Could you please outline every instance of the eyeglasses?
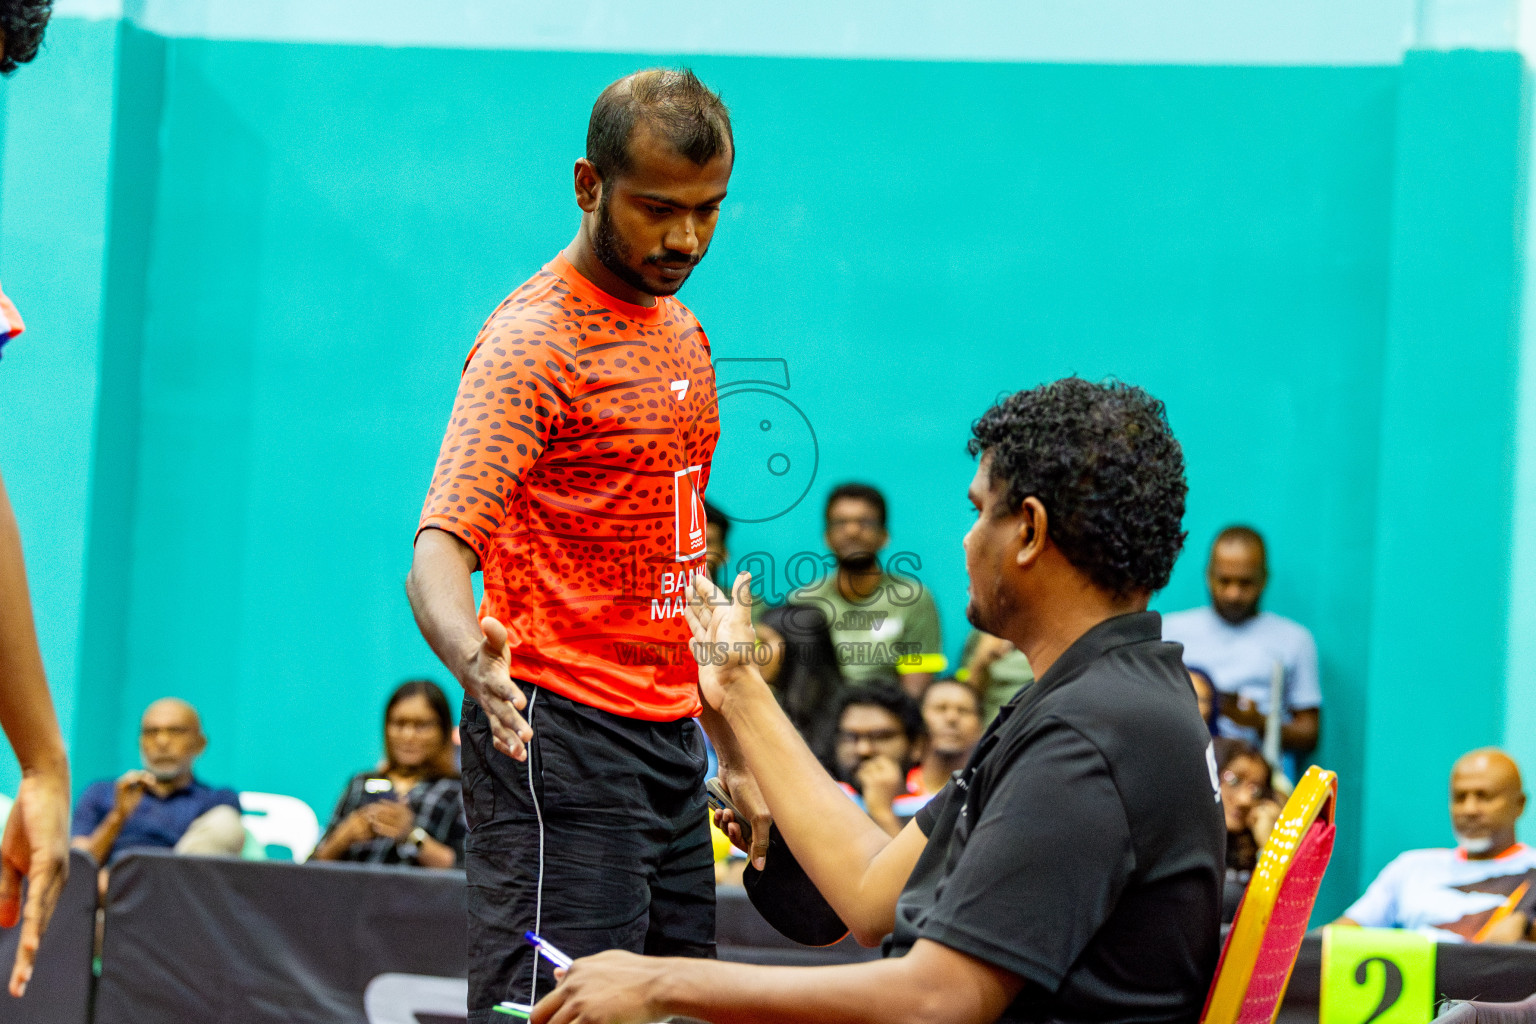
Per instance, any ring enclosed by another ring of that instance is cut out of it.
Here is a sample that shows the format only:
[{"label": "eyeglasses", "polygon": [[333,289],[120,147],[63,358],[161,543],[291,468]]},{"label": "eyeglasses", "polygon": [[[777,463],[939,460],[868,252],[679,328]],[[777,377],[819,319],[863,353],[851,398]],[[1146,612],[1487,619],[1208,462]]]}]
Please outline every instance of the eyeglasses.
[{"label": "eyeglasses", "polygon": [[856,746],[862,741],[866,741],[873,745],[889,742],[903,737],[904,733],[899,729],[886,729],[861,732],[839,731],[836,735],[836,743],[841,746]]},{"label": "eyeglasses", "polygon": [[1223,785],[1238,792],[1245,792],[1252,798],[1256,799],[1264,794],[1266,787],[1262,784],[1248,781],[1231,771],[1225,771],[1220,778]]}]

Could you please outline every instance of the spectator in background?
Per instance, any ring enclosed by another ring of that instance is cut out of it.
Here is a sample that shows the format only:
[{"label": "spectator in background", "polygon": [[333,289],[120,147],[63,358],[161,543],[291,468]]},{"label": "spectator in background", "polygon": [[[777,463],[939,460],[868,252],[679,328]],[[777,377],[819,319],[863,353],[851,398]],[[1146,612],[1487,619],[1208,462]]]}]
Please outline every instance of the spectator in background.
[{"label": "spectator in background", "polygon": [[448,702],[441,688],[429,680],[412,680],[397,688],[386,703],[384,722],[385,760],[381,766],[352,777],[312,858],[448,868],[462,863],[466,830],[459,774],[453,765],[452,718]]},{"label": "spectator in background", "polygon": [[955,676],[976,691],[981,702],[982,726],[987,726],[996,716],[999,708],[1035,679],[1027,657],[1009,641],[973,628],[966,641],[961,654],[962,669]]},{"label": "spectator in background", "polygon": [[1214,736],[1217,728],[1217,705],[1215,688],[1208,673],[1201,669],[1190,667],[1188,671],[1201,717]]},{"label": "spectator in background", "polygon": [[907,788],[927,797],[936,794],[950,781],[953,774],[965,766],[983,731],[979,698],[971,687],[951,677],[932,682],[923,695],[921,709],[925,733],[921,763],[908,774]]},{"label": "spectator in background", "polygon": [[173,849],[179,853],[236,856],[245,845],[238,794],[232,789],[210,787],[193,776],[193,765],[208,745],[198,714],[190,704],[177,698],[163,698],[149,705],[141,718],[140,741],[142,768],[128,771],[117,779],[98,780],[87,787],[76,806],[72,825],[73,845],[90,853],[100,865],[107,867],[133,848]]},{"label": "spectator in background", "polygon": [[1487,748],[1471,751],[1456,762],[1450,780],[1450,810],[1456,848],[1409,850],[1391,861],[1336,924],[1419,930],[1438,941],[1510,942],[1536,939],[1536,852],[1516,839],[1515,826],[1527,803],[1517,764],[1500,750]]},{"label": "spectator in background", "polygon": [[909,695],[918,696],[943,665],[939,616],[931,594],[918,580],[885,572],[878,555],[888,542],[886,501],[878,490],[862,483],[846,483],[834,489],[827,500],[825,541],[836,559],[836,569],[821,580],[790,595],[789,603],[817,605],[826,615],[843,675],[851,685],[864,685],[884,670],[895,666]]},{"label": "spectator in background", "polygon": [[704,506],[706,521],[706,544],[705,563],[709,577],[718,586],[725,587],[723,571],[729,559],[727,540],[731,522],[727,515],[705,499]]},{"label": "spectator in background", "polygon": [[1298,776],[1298,757],[1313,750],[1319,738],[1321,698],[1315,641],[1309,631],[1298,623],[1258,608],[1267,582],[1266,550],[1262,537],[1249,526],[1229,526],[1220,532],[1212,546],[1207,571],[1210,605],[1168,615],[1163,620],[1164,639],[1184,644],[1186,662],[1197,664],[1207,671],[1220,696],[1218,734],[1244,739],[1256,746],[1262,744],[1269,706],[1272,675],[1277,662],[1283,667],[1281,747],[1285,753],[1284,771],[1291,780]]},{"label": "spectator in background", "polygon": [[1220,737],[1213,742],[1227,833],[1226,875],[1223,899],[1223,923],[1231,921],[1281,810],[1279,803],[1273,797],[1270,786],[1271,769],[1261,753],[1247,741]]},{"label": "spectator in background", "polygon": [[758,639],[766,647],[759,661],[763,678],[773,690],[785,712],[817,757],[824,763],[830,762],[841,702],[846,687],[841,674],[826,619],[820,609],[812,606],[788,604],[768,609],[755,625]]},{"label": "spectator in background", "polygon": [[850,690],[844,697],[839,713],[834,756],[835,774],[845,790],[885,832],[895,836],[930,797],[914,790],[913,769],[924,734],[923,717],[918,703],[894,682],[883,681]]}]

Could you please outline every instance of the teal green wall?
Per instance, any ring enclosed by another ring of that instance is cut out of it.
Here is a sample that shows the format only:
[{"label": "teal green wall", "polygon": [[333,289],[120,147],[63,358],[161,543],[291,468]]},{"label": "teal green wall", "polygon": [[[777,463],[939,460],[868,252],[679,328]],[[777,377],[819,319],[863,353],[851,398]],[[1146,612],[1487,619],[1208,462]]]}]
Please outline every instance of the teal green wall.
[{"label": "teal green wall", "polygon": [[1462,752],[1503,741],[1521,276],[1525,148],[1523,67],[1518,54],[1409,53],[1401,75],[1393,198],[1391,286],[1381,420],[1381,446],[1367,706],[1361,846],[1363,866],[1375,870],[1404,848],[1450,844],[1447,797],[1450,766]]},{"label": "teal green wall", "polygon": [[[82,615],[94,426],[97,405],[102,278],[107,242],[108,187],[117,28],[113,23],[59,19],[48,31],[48,59],[0,86],[3,115],[3,162],[0,166],[0,280],[21,311],[29,330],[6,348],[0,363],[0,463],[22,530],[41,647],[65,734],[91,713],[75,714],[81,650],[91,642],[92,623]],[[21,776],[8,750],[0,758],[0,791],[13,792]]]},{"label": "teal green wall", "polygon": [[[789,362],[792,400],[815,428],[821,467],[810,497],[775,522],[738,526],[733,553],[820,551],[820,497],[836,481],[867,478],[891,496],[893,549],[915,553],[938,598],[952,653],[962,640],[967,425],[999,394],[1071,372],[1136,381],[1164,399],[1190,462],[1189,549],[1157,608],[1201,603],[1204,548],[1221,524],[1250,520],[1270,537],[1275,577],[1266,604],[1309,625],[1318,637],[1327,707],[1319,760],[1342,773],[1341,842],[1320,909],[1334,914],[1400,844],[1441,841],[1447,758],[1501,726],[1515,412],[1521,71],[1508,54],[1413,55],[1399,68],[1260,68],[689,58],[733,108],[740,156],[714,249],[684,294],[711,334],[717,358],[776,357]],[[44,131],[61,96],[23,93],[34,68],[7,85],[0,275],[35,329],[0,366],[0,460],[22,506],[50,669],[71,725],[79,781],[135,763],[135,715],[153,697],[181,693],[202,708],[212,743],[201,770],[212,780],[297,794],[325,813],[346,775],[378,757],[381,699],[406,675],[446,676],[417,635],[402,593],[410,539],[464,352],[492,306],[568,240],[577,219],[568,181],[592,98],[607,81],[656,57],[208,42],[63,20],[49,59],[77,44],[95,132]],[[710,497],[729,510],[755,514],[751,468],[723,459]],[[1435,625],[1467,653],[1429,664],[1424,590],[1459,604]],[[1454,729],[1419,711],[1444,689],[1473,694],[1479,709]],[[26,219],[52,224],[65,206],[91,244],[27,241]],[[1426,500],[1450,485],[1471,525],[1453,544]],[[53,158],[47,202],[24,186],[21,147]],[[50,392],[61,369],[23,362],[32,352],[79,374],[69,403]],[[57,319],[80,325],[70,349],[43,342]],[[42,429],[65,437],[62,459],[27,446]],[[1416,546],[1421,517],[1439,534],[1428,570]],[[1405,749],[1422,755],[1424,778],[1399,786]],[[27,279],[74,272],[45,300]]]}]

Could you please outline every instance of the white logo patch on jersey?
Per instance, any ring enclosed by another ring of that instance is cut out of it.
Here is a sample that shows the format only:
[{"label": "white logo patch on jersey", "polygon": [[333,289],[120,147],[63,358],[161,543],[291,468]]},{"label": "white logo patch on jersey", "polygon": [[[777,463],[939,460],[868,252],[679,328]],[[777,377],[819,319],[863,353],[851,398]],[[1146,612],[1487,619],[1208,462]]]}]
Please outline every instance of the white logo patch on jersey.
[{"label": "white logo patch on jersey", "polygon": [[686,379],[672,381],[669,386],[671,390],[675,393],[676,399],[680,402],[684,401],[686,397],[690,382]]}]

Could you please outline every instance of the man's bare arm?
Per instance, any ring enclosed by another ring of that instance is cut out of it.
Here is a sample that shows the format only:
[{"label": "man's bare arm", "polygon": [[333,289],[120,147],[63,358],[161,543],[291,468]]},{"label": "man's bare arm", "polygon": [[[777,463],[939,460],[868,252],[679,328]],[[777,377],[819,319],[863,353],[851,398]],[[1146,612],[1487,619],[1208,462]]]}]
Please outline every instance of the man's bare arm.
[{"label": "man's bare arm", "polygon": [[506,626],[492,617],[477,621],[471,577],[479,562],[473,549],[453,534],[431,527],[421,530],[415,543],[413,563],[406,581],[406,590],[418,627],[431,648],[469,694],[486,710],[497,749],[520,761],[526,758],[526,743],[533,733],[519,713],[526,707],[526,698],[510,679],[508,668],[509,647]]},{"label": "man's bare arm", "polygon": [[[1316,748],[1320,733],[1320,710],[1316,708],[1295,710],[1291,720],[1283,724],[1281,730],[1282,749],[1306,752]],[[1220,694],[1220,713],[1238,725],[1263,731],[1267,723],[1267,716],[1257,710],[1252,701],[1240,698],[1234,694]]]},{"label": "man's bare arm", "polygon": [[1316,708],[1296,710],[1291,720],[1283,725],[1281,731],[1282,749],[1308,753],[1316,747],[1320,734],[1320,711]]},{"label": "man's bare arm", "polygon": [[742,655],[754,642],[750,619],[749,575],[739,577],[734,601],[729,600],[702,575],[694,581],[699,599],[684,610],[702,652],[700,682],[706,702],[720,710],[788,846],[809,877],[861,943],[874,946],[892,929],[896,901],[926,843],[926,836],[911,822],[894,838],[885,833],[831,779],[778,704],[753,662]]},{"label": "man's bare arm", "polygon": [[[0,722],[22,768],[23,778],[0,844],[0,925],[10,927],[21,916],[23,927],[10,982],[11,994],[21,996],[31,975],[36,952],[66,878],[68,869],[69,776],[65,747],[57,721],[35,635],[19,531],[3,484],[0,480]],[[21,907],[21,876],[31,880],[25,908]]]},{"label": "man's bare arm", "polygon": [[883,1024],[895,1020],[914,1024],[982,1024],[996,1020],[1024,985],[1020,977],[928,939],[918,941],[906,956],[869,963],[823,967],[770,967],[703,960],[658,959],[611,952],[577,961],[560,985],[535,1008],[531,1024],[602,1024],[615,1020],[653,1020],[675,1015],[712,1021],[716,1024],[795,1024],[809,1020],[825,1024]]}]

